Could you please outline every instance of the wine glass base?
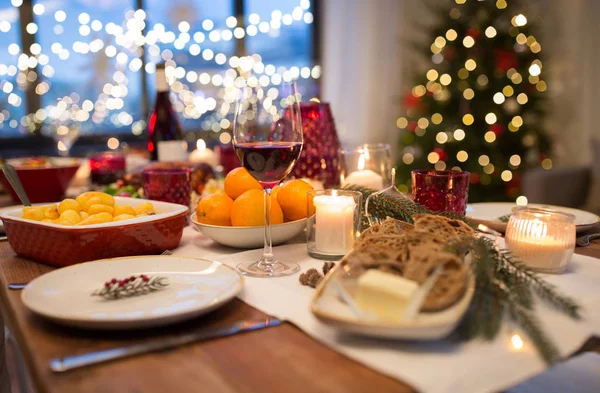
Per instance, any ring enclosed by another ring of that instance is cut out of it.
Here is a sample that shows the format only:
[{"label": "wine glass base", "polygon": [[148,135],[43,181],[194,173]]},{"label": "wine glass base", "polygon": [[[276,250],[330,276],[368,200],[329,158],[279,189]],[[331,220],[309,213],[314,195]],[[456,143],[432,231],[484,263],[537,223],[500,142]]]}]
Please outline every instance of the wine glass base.
[{"label": "wine glass base", "polygon": [[284,263],[277,261],[273,261],[269,264],[262,260],[257,261],[240,263],[235,268],[242,274],[246,276],[267,278],[265,277],[279,277],[291,275],[299,271],[300,269],[299,265],[294,263]]}]

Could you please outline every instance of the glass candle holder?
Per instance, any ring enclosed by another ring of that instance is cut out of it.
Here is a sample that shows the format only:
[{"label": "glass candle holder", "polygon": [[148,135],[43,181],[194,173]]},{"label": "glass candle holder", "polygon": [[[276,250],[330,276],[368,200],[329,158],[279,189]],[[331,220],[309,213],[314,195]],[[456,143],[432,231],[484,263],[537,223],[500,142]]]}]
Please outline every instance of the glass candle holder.
[{"label": "glass candle holder", "polygon": [[352,249],[356,237],[360,230],[360,222],[362,202],[362,194],[354,191],[338,190],[317,190],[308,192],[308,207],[309,217],[307,221],[307,252],[312,257],[327,260],[339,260]]},{"label": "glass candle holder", "polygon": [[96,184],[105,185],[110,184],[115,182],[124,175],[126,168],[126,161],[124,156],[120,154],[110,153],[103,153],[92,156],[89,160],[91,179],[92,183]]},{"label": "glass candle holder", "polygon": [[453,212],[465,215],[468,198],[469,182],[470,172],[446,170],[442,171],[434,170],[414,170],[412,173],[412,192],[414,201],[435,212]]},{"label": "glass candle holder", "polygon": [[358,185],[378,190],[391,186],[391,170],[392,166],[391,153],[391,148],[389,144],[365,144],[350,150],[342,150],[342,157],[343,168],[341,176],[341,182],[343,186],[350,184]]},{"label": "glass candle holder", "polygon": [[149,167],[142,170],[144,195],[146,199],[175,203],[190,207],[191,182],[191,168],[187,167],[179,167],[159,168]]},{"label": "glass candle holder", "polygon": [[576,235],[575,216],[570,214],[543,208],[523,207],[514,208],[508,223],[505,236],[507,247],[528,266],[540,272],[557,273],[564,271],[570,262],[575,246]]}]

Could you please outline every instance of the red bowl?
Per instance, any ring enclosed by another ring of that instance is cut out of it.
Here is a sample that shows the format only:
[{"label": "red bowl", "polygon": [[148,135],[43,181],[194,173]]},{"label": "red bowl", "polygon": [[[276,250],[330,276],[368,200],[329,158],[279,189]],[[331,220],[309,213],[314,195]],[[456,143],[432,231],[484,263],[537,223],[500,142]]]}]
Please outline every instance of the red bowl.
[{"label": "red bowl", "polygon": [[[23,165],[26,159],[22,159],[8,160],[9,163],[14,166],[27,195],[32,203],[49,202],[55,202],[61,200],[80,165],[79,160],[70,158],[50,158],[44,166],[35,166]],[[19,198],[12,188],[2,171],[0,171],[0,181],[5,189],[9,192],[12,198],[15,202],[20,203]]]},{"label": "red bowl", "polygon": [[[166,250],[176,248],[181,240],[183,230],[186,225],[188,209],[186,206],[163,202],[151,201],[155,207],[156,215],[109,223],[84,226],[63,226],[56,224],[45,223],[21,218],[22,212],[21,208],[4,211],[0,215],[10,246],[20,256],[59,267],[67,266],[87,261],[125,256],[158,254]],[[134,207],[147,200],[115,197],[116,205],[128,204]]]}]

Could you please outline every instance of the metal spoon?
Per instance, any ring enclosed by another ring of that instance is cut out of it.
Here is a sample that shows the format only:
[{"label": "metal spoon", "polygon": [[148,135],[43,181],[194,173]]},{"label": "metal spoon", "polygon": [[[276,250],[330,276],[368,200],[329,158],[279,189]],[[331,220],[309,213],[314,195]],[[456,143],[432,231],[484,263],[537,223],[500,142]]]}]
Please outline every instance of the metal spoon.
[{"label": "metal spoon", "polygon": [[576,244],[579,246],[584,247],[590,245],[590,241],[597,238],[600,238],[600,233],[593,233],[595,234],[590,234],[578,237],[576,240]]},{"label": "metal spoon", "polygon": [[14,167],[6,162],[3,167],[3,171],[5,176],[11,185],[24,206],[31,206],[30,200],[27,196],[23,186],[20,180]]}]

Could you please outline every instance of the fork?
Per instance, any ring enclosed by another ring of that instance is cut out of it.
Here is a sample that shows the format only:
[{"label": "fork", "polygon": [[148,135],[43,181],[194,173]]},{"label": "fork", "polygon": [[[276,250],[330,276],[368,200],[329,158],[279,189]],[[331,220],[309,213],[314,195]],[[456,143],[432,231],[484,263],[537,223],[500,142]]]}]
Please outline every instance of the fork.
[{"label": "fork", "polygon": [[[14,290],[20,290],[24,289],[27,284],[28,283],[9,283],[8,286],[9,289]],[[168,256],[173,254],[174,253],[170,250],[165,250],[164,252],[159,255],[162,256]]]}]

